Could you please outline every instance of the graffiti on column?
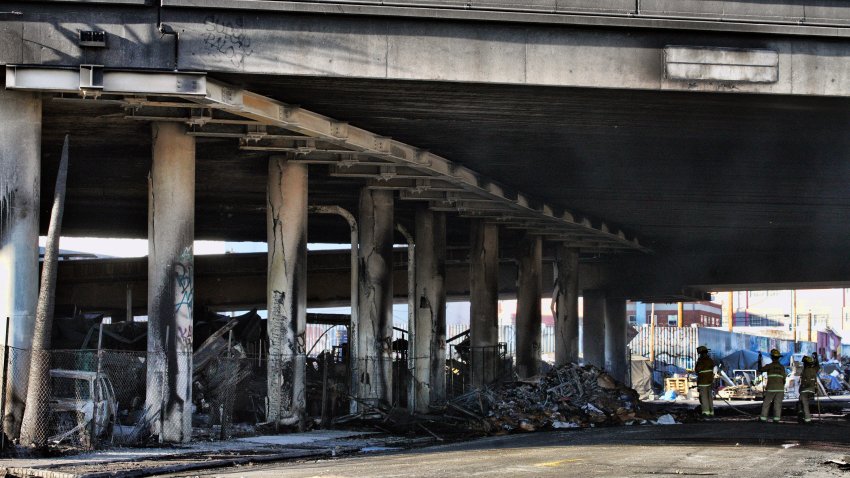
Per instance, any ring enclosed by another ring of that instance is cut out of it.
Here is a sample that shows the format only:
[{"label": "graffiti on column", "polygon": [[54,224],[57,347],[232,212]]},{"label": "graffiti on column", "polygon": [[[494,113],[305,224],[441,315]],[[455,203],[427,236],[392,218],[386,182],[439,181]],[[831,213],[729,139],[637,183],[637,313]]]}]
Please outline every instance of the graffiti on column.
[{"label": "graffiti on column", "polygon": [[[282,402],[281,391],[284,373],[281,354],[282,352],[281,329],[280,318],[283,313],[283,306],[285,298],[285,292],[278,290],[272,290],[272,298],[268,314],[269,361],[268,365],[269,369],[268,376],[269,419],[276,420],[279,418],[282,408]],[[275,248],[270,248],[270,254],[273,254]]]},{"label": "graffiti on column", "polygon": [[167,423],[165,433],[175,441],[181,441],[185,439],[184,434],[191,432],[191,415],[185,412],[186,408],[191,401],[191,385],[193,341],[193,306],[194,292],[193,269],[193,253],[192,246],[186,246],[173,265],[173,298],[174,348],[169,351],[169,370],[173,365],[175,373],[169,373],[169,405],[166,413]]},{"label": "graffiti on column", "polygon": [[176,332],[177,352],[191,354],[193,349],[192,341],[193,333],[193,296],[194,292],[193,275],[193,256],[191,247],[185,247],[174,268],[175,276],[175,301],[174,312]]}]

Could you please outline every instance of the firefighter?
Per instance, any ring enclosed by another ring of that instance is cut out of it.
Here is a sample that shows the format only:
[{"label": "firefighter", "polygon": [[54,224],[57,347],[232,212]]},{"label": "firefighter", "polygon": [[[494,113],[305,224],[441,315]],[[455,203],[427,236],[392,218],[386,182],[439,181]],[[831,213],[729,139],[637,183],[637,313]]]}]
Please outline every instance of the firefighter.
[{"label": "firefighter", "polygon": [[779,361],[781,354],[777,349],[771,349],[770,354],[772,361],[769,365],[759,366],[759,373],[767,373],[767,381],[764,392],[764,400],[761,413],[759,420],[762,422],[768,422],[768,413],[772,404],[774,411],[773,423],[779,423],[781,416],[782,403],[784,396],[784,391],[786,375],[786,369]]},{"label": "firefighter", "polygon": [[713,401],[713,393],[714,373],[715,362],[708,356],[709,349],[705,346],[700,346],[696,349],[699,356],[694,369],[697,375],[697,384],[699,395],[699,399],[701,406],[701,414],[703,418],[710,418],[714,416]]},{"label": "firefighter", "polygon": [[803,413],[803,419],[804,423],[811,423],[812,419],[810,411],[810,402],[816,395],[818,391],[818,373],[820,368],[818,360],[817,353],[813,353],[812,356],[804,356],[802,360],[803,362],[803,369],[801,373],[800,380],[799,398]]}]

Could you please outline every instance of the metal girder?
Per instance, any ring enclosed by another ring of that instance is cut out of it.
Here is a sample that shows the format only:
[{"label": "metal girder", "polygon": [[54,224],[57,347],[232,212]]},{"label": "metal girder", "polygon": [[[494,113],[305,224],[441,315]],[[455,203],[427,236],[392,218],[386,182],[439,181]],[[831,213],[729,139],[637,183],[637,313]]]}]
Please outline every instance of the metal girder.
[{"label": "metal girder", "polygon": [[374,166],[365,165],[356,162],[349,164],[334,164],[330,166],[330,177],[350,177],[376,179],[380,180],[399,179],[411,179],[428,178],[428,175],[417,170],[394,163],[386,163],[382,165]]},{"label": "metal girder", "polygon": [[178,72],[107,70],[101,65],[81,65],[79,69],[15,65],[6,65],[6,88],[10,89],[62,93],[78,93],[84,96],[98,96],[102,94],[163,95],[192,96],[203,97],[207,92],[207,79],[205,73],[193,72]]},{"label": "metal girder", "polygon": [[399,193],[399,199],[403,200],[418,201],[432,201],[452,203],[462,201],[468,203],[476,202],[489,203],[493,201],[471,193],[454,191],[438,191],[429,189],[425,190],[420,190],[402,189]]},{"label": "metal girder", "polygon": [[[317,152],[321,144],[324,153],[349,154],[348,161],[333,162],[329,157],[331,176],[364,178],[371,179],[370,186],[378,189],[380,182],[387,182],[387,188],[421,192],[426,189],[415,184],[412,189],[396,185],[403,180],[422,182],[436,180],[455,188],[464,200],[452,200],[447,197],[431,204],[432,209],[452,211],[462,214],[503,215],[534,222],[542,227],[586,232],[603,244],[616,244],[635,251],[650,252],[636,241],[602,223],[595,224],[532,198],[521,192],[514,192],[464,166],[432,153],[293,105],[288,104],[208,78],[204,73],[189,72],[133,71],[107,69],[98,65],[81,65],[79,69],[6,65],[6,87],[12,89],[60,93],[76,93],[84,97],[99,97],[103,95],[121,95],[130,110],[129,118],[162,121],[182,121],[193,126],[191,135],[204,135],[204,127],[214,125],[209,132],[210,137],[236,137],[233,132],[213,129],[222,126],[257,127],[256,131],[240,138],[245,149],[311,154]],[[187,108],[190,115],[141,115],[141,108]],[[279,138],[269,137],[262,127],[275,127],[297,134]],[[360,164],[359,157],[367,157],[368,164]],[[198,110],[201,114],[192,114],[190,110]]]},{"label": "metal girder", "polygon": [[371,189],[390,189],[394,190],[415,192],[420,191],[462,192],[466,191],[464,188],[435,178],[422,178],[418,179],[409,179],[371,180],[367,183],[367,187]]},{"label": "metal girder", "polygon": [[[394,166],[394,163],[389,163],[385,161],[359,159],[355,156],[349,153],[328,153],[319,151],[311,153],[297,153],[293,155],[290,161],[306,163],[307,164],[322,164],[334,166],[335,165],[344,169],[355,165],[366,166]],[[344,173],[336,174],[337,177],[343,177],[348,176]],[[241,148],[248,151],[253,148]]]},{"label": "metal girder", "polygon": [[478,201],[453,201],[442,199],[444,200],[433,201],[429,203],[429,208],[436,211],[464,212],[465,211],[476,211],[496,213],[500,212],[509,213],[514,210],[508,205],[490,201],[486,202]]}]

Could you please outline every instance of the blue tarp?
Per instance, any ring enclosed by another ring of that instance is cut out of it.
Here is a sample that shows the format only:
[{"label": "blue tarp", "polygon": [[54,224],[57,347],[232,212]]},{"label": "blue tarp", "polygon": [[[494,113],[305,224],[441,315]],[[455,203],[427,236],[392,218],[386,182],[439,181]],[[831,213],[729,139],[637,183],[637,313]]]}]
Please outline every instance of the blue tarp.
[{"label": "blue tarp", "polygon": [[820,373],[819,375],[822,382],[828,390],[837,391],[843,390],[841,383],[837,378],[829,374],[824,373]]},{"label": "blue tarp", "polygon": [[[757,369],[759,353],[747,350],[739,350],[728,355],[719,361],[723,366],[724,370],[730,371],[738,369]],[[791,353],[785,353],[780,358],[780,363],[787,367],[790,366]],[[772,360],[768,354],[762,353],[763,364],[769,364]]]}]

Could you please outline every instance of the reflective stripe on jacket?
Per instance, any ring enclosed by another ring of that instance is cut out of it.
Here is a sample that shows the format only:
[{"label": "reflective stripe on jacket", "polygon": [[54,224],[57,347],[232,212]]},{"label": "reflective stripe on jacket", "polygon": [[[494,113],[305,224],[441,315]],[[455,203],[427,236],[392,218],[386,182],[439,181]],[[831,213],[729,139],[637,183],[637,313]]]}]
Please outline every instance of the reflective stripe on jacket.
[{"label": "reflective stripe on jacket", "polygon": [[786,373],[785,367],[778,362],[773,362],[762,367],[759,371],[761,373],[767,372],[767,383],[765,389],[766,392],[784,392]]},{"label": "reflective stripe on jacket", "polygon": [[714,368],[715,364],[711,358],[707,356],[703,356],[698,359],[694,369],[697,374],[697,386],[709,386],[713,384],[714,380]]},{"label": "reflective stripe on jacket", "polygon": [[800,392],[817,393],[817,383],[819,367],[819,364],[816,362],[810,365],[805,363],[801,373]]}]

